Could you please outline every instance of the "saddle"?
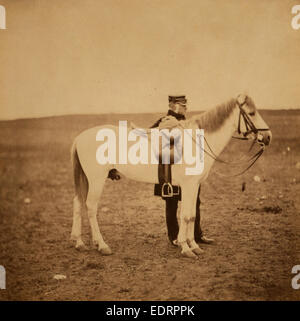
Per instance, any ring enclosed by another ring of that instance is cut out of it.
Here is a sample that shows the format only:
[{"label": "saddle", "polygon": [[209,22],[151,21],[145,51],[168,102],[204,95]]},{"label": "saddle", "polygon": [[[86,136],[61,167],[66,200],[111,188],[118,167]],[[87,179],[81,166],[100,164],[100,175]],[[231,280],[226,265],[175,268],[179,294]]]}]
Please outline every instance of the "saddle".
[{"label": "saddle", "polygon": [[[154,189],[154,195],[162,197],[163,199],[170,198],[175,198],[181,201],[181,191],[179,186],[172,185],[172,170],[171,165],[173,165],[175,157],[174,156],[174,137],[170,136],[170,155],[169,162],[165,163],[163,162],[164,156],[164,147],[161,142],[159,147],[158,170],[158,178],[159,184],[155,184]],[[139,129],[136,125],[131,122],[130,127],[133,129]],[[146,129],[147,134],[151,132],[151,129]]]}]

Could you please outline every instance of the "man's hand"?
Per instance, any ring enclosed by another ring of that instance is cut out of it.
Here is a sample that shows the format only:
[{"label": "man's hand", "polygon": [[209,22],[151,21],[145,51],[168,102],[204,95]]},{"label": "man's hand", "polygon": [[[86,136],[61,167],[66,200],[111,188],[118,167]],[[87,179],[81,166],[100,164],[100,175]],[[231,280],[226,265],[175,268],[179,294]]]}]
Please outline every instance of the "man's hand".
[{"label": "man's hand", "polygon": [[171,129],[178,126],[179,121],[174,117],[172,116],[168,116],[164,117],[161,121],[159,125],[159,129],[161,130],[162,129]]}]

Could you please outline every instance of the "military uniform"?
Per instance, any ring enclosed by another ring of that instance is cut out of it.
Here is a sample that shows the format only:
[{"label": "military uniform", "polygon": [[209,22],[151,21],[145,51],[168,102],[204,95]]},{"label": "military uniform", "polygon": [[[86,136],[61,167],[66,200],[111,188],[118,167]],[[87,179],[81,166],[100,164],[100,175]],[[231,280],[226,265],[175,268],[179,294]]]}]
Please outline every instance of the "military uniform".
[{"label": "military uniform", "polygon": [[[163,198],[166,203],[166,221],[168,233],[168,237],[171,243],[175,245],[174,241],[176,241],[179,230],[179,227],[177,217],[178,201],[182,199],[180,194],[173,197],[169,197]],[[203,237],[203,233],[201,229],[200,222],[200,192],[201,186],[199,186],[197,198],[196,209],[196,214],[194,234],[195,240],[197,242],[201,242]],[[181,114],[169,109],[167,115],[161,118],[150,127],[153,128],[162,126],[164,129],[163,122],[168,121],[168,116],[175,117],[178,121],[185,120],[185,115]],[[169,96],[169,103],[173,101],[174,102],[181,102],[185,104],[186,102],[185,96]],[[155,189],[156,191],[160,191],[161,187],[159,184],[156,184]],[[157,195],[157,193],[154,194]]]}]

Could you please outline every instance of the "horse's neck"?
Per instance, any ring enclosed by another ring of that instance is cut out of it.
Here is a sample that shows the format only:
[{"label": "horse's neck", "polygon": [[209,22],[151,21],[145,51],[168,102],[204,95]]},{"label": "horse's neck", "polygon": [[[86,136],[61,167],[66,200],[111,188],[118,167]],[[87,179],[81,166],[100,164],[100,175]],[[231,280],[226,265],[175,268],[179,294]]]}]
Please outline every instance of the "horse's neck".
[{"label": "horse's neck", "polygon": [[206,145],[206,150],[211,153],[212,152],[208,149],[210,147],[213,152],[216,156],[219,156],[230,140],[237,127],[238,115],[238,111],[236,107],[231,114],[225,121],[224,123],[217,131],[209,133],[205,133],[205,128],[204,130],[204,134],[209,145],[209,147],[207,146]]}]

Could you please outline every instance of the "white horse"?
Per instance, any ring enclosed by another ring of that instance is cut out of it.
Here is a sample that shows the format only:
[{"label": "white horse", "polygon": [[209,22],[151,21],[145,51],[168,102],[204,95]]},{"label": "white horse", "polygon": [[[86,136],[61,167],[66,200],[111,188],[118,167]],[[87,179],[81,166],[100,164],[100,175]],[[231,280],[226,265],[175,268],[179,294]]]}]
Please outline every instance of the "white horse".
[{"label": "white horse", "polygon": [[[181,186],[182,202],[180,216],[180,227],[177,241],[181,248],[182,255],[188,257],[196,257],[203,251],[194,240],[194,230],[195,212],[198,187],[207,177],[214,162],[228,143],[235,132],[247,138],[251,138],[264,146],[269,144],[271,140],[271,132],[267,125],[259,114],[251,98],[240,94],[237,99],[232,99],[226,103],[220,105],[211,110],[195,116],[181,123],[181,127],[193,129],[197,128],[204,129],[205,135],[204,151],[212,157],[206,157],[204,169],[200,175],[186,175],[186,164],[173,164],[172,169],[172,184]],[[114,130],[118,138],[118,127],[110,125],[105,125],[86,130],[76,137],[72,149],[72,159],[74,172],[75,192],[73,207],[73,222],[71,239],[76,241],[76,249],[85,247],[81,235],[82,211],[87,208],[88,217],[91,228],[93,242],[98,247],[98,251],[103,255],[108,255],[112,253],[110,248],[105,242],[101,234],[97,220],[97,213],[98,201],[103,189],[109,171],[114,168],[130,179],[151,183],[158,183],[158,164],[108,164],[100,165],[96,160],[96,151],[100,144],[96,140],[96,136],[100,129],[107,128]]]}]

